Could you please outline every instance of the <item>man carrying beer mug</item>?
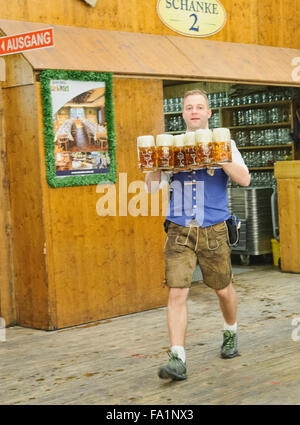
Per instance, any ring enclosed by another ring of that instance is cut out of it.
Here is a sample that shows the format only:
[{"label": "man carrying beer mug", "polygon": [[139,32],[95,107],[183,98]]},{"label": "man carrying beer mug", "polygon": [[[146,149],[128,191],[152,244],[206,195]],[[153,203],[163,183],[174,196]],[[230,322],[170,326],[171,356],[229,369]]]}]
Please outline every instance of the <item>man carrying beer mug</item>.
[{"label": "man carrying beer mug", "polygon": [[[226,359],[235,357],[238,353],[237,344],[237,295],[232,284],[231,252],[228,240],[228,234],[225,221],[231,216],[228,209],[227,186],[229,177],[239,185],[246,186],[250,185],[250,178],[248,170],[234,142],[231,140],[232,161],[222,164],[214,170],[202,169],[173,173],[172,181],[173,194],[170,203],[167,218],[169,224],[164,254],[165,260],[166,284],[169,289],[167,316],[171,350],[168,363],[159,368],[158,374],[160,378],[165,379],[182,380],[187,378],[186,359],[184,346],[187,323],[187,298],[195,268],[198,261],[203,277],[204,283],[216,292],[224,319],[223,343],[221,349],[221,357]],[[183,101],[183,118],[186,124],[187,132],[191,132],[201,129],[208,129],[208,121],[212,114],[206,94],[199,89],[186,92]],[[166,173],[161,170],[147,173],[145,181],[149,192],[153,192],[159,189],[167,179]]]}]

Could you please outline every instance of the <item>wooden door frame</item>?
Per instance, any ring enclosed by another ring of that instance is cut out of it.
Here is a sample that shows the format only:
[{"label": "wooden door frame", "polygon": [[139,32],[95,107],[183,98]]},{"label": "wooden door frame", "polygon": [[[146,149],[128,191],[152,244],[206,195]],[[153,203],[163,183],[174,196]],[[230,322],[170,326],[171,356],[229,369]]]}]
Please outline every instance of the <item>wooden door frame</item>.
[{"label": "wooden door frame", "polygon": [[13,268],[12,249],[12,238],[10,214],[9,182],[7,178],[6,149],[6,144],[4,126],[2,87],[0,87],[0,185],[0,232],[1,236],[0,241],[0,317],[4,319],[6,326],[18,323],[17,322],[17,317]]}]

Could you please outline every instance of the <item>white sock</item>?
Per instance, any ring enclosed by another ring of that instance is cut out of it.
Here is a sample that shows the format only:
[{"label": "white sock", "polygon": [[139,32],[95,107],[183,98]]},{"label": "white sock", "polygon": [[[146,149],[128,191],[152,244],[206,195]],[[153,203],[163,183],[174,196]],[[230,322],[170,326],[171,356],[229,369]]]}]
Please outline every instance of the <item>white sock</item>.
[{"label": "white sock", "polygon": [[176,345],[171,347],[171,352],[176,353],[177,353],[178,357],[183,361],[184,364],[186,360],[185,350],[183,346],[180,346]]},{"label": "white sock", "polygon": [[224,331],[227,330],[233,331],[235,334],[237,331],[237,322],[236,322],[232,325],[228,325],[224,320]]}]

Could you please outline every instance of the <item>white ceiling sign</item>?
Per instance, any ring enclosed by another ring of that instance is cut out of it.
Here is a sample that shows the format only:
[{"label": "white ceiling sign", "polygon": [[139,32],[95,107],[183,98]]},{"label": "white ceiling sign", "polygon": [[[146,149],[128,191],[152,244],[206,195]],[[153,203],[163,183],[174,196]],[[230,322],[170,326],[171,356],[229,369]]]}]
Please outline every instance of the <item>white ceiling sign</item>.
[{"label": "white ceiling sign", "polygon": [[157,0],[157,13],[163,23],[174,31],[186,36],[197,37],[207,37],[216,33],[222,29],[226,22],[226,12],[219,0],[200,1],[192,0]]}]

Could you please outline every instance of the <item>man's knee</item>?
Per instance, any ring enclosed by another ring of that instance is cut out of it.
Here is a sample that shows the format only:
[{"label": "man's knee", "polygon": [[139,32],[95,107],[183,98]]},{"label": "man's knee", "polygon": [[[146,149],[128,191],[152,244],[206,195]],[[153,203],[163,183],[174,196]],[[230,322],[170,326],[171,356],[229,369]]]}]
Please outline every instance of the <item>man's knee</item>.
[{"label": "man's knee", "polygon": [[226,287],[215,291],[219,298],[227,298],[231,296],[234,291],[234,289],[232,283],[226,286]]},{"label": "man's knee", "polygon": [[182,303],[186,302],[187,296],[188,296],[189,288],[170,288],[169,291],[169,303]]}]

